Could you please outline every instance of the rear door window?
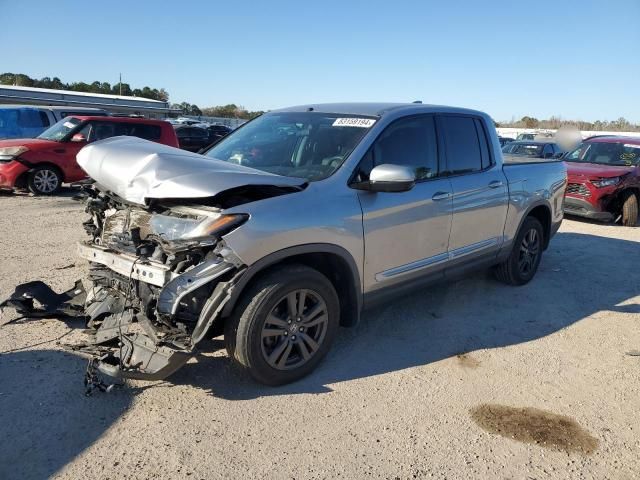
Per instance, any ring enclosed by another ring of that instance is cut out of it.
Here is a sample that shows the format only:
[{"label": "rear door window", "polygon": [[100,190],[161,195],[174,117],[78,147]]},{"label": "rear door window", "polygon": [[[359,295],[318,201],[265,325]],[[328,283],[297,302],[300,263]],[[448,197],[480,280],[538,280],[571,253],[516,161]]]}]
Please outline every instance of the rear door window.
[{"label": "rear door window", "polygon": [[115,136],[134,136],[145,139],[155,141],[159,140],[161,136],[161,128],[156,125],[138,124],[122,122],[114,122],[92,121],[80,132],[86,135],[88,141],[91,142]]},{"label": "rear door window", "polygon": [[441,129],[444,140],[448,169],[449,173],[455,175],[477,172],[483,170],[483,158],[478,133],[474,119],[471,117],[452,115],[443,115],[439,117],[439,128]]},{"label": "rear door window", "polygon": [[160,140],[161,136],[161,127],[157,125],[153,125],[141,124],[135,123],[137,124],[130,124],[130,130],[128,134],[129,135],[149,140],[154,141]]}]

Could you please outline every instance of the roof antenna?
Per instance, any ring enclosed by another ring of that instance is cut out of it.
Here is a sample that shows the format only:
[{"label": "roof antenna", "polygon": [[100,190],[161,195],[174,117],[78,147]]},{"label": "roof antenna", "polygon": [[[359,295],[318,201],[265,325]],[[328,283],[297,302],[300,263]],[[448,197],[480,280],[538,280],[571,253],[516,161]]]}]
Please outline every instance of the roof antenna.
[{"label": "roof antenna", "polygon": [[420,100],[416,100],[411,103],[415,104],[420,104],[424,103]]}]

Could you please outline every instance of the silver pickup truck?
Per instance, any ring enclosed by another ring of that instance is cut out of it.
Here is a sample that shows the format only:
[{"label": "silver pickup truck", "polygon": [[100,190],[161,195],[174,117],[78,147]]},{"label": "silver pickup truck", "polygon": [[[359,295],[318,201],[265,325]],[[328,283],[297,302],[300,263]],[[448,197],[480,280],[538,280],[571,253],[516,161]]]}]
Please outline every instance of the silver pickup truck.
[{"label": "silver pickup truck", "polygon": [[[98,371],[116,378],[163,379],[188,361],[200,340],[223,334],[229,355],[259,382],[274,385],[293,381],[311,372],[326,354],[340,326],[353,326],[366,307],[435,281],[455,278],[474,268],[492,268],[498,280],[514,285],[524,285],[534,277],[543,253],[561,223],[566,174],[564,163],[555,161],[504,163],[494,125],[488,115],[474,110],[417,104],[327,104],[296,107],[269,112],[244,125],[200,156],[135,138],[116,137],[89,145],[78,154],[78,162],[96,182],[86,190],[89,219],[83,224],[90,238],[79,245],[79,256],[89,261],[90,287],[85,290],[79,285],[64,294],[53,294],[41,281],[19,286],[7,302],[24,314],[82,316],[93,333],[88,342],[75,348],[91,356]],[[34,307],[33,298],[45,307]]]}]

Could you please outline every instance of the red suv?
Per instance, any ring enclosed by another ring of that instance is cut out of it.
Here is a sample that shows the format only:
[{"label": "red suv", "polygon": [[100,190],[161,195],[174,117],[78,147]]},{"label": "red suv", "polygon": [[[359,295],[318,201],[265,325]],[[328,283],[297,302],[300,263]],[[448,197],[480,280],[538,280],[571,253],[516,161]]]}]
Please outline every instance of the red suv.
[{"label": "red suv", "polygon": [[568,185],[566,191],[564,206],[565,213],[603,221],[619,221],[626,226],[635,226],[638,221],[638,204],[640,200],[640,138],[633,138],[609,136],[591,138],[584,142],[577,148],[564,156],[568,173]]},{"label": "red suv", "polygon": [[75,182],[87,178],[86,174],[76,162],[76,156],[80,149],[89,143],[111,137],[122,135],[135,136],[178,148],[178,140],[171,124],[164,121],[122,117],[86,116],[71,116],[63,119],[46,130],[36,138],[4,140],[0,141],[0,189],[27,188],[35,194],[49,195],[57,192],[63,182]]}]

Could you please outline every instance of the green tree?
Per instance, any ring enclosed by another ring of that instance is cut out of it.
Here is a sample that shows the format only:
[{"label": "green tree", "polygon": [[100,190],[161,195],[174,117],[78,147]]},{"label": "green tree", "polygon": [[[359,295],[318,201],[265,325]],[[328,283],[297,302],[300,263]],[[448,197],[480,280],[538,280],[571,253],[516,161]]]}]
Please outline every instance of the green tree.
[{"label": "green tree", "polygon": [[20,86],[33,87],[34,85],[34,80],[32,79],[28,76],[24,74],[16,74],[15,77],[15,85]]},{"label": "green tree", "polygon": [[534,128],[538,127],[539,123],[538,119],[537,119],[533,117],[525,116],[520,120],[521,124],[522,122],[526,128]]}]

